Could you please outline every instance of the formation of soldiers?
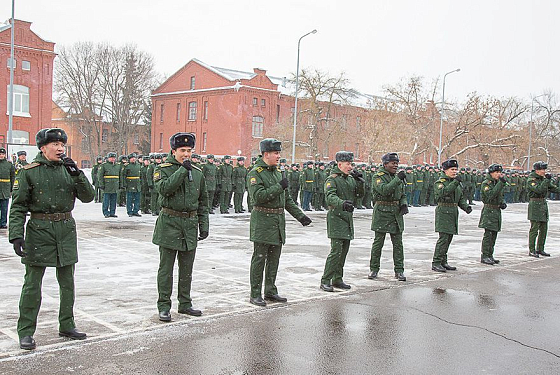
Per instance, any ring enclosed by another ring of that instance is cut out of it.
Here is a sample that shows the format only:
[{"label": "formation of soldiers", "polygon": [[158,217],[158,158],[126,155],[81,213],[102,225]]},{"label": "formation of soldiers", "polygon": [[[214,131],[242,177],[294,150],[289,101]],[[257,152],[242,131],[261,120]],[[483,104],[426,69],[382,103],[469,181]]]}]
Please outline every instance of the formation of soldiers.
[{"label": "formation of soldiers", "polygon": [[544,250],[549,219],[547,199],[559,197],[558,179],[547,173],[548,164],[538,161],[529,174],[508,171],[498,164],[489,165],[480,181],[481,172],[460,167],[456,159],[445,160],[440,169],[423,166],[401,168],[397,153],[384,154],[378,166],[355,164],[353,152],[339,151],[329,164],[306,162],[301,169],[295,164],[290,166],[280,157],[283,143],[273,138],[260,141],[260,154],[246,169],[244,157],[237,157],[235,167],[227,155],[219,162],[210,154],[202,164],[200,156],[193,153],[197,141],[193,133],[176,133],[170,139],[170,153],[138,157],[135,153],[118,159],[114,152],[96,161],[92,186],[73,160],[64,154],[67,135],[61,128],[41,129],[36,136],[36,143],[40,151],[33,162],[17,169],[6,160],[6,150],[0,148],[0,207],[7,207],[7,189],[12,191],[8,237],[26,269],[19,307],[18,332],[21,349],[35,349],[34,337],[41,300],[41,286],[46,267],[55,267],[60,290],[59,335],[73,339],[85,339],[88,335],[77,330],[74,320],[74,269],[78,259],[76,224],[72,214],[76,198],[83,202],[102,201],[104,217],[115,217],[116,204],[124,195],[129,216],[139,216],[139,210],[157,215],[152,241],[159,247],[160,257],[157,279],[159,320],[170,322],[174,262],[178,259],[178,313],[197,316],[203,312],[192,307],[191,291],[192,273],[198,242],[209,237],[209,214],[219,206],[221,213],[227,213],[233,197],[235,213],[243,212],[243,196],[248,190],[247,205],[251,215],[249,233],[253,248],[250,269],[250,303],[264,307],[268,302],[286,303],[287,299],[279,294],[276,281],[281,251],[286,239],[286,211],[305,227],[313,222],[305,213],[313,208],[318,211],[327,210],[327,236],[332,244],[320,282],[320,290],[351,289],[344,279],[344,264],[354,236],[353,215],[355,209],[372,207],[371,230],[375,232],[371,250],[369,280],[378,278],[382,248],[388,233],[392,242],[395,279],[406,282],[403,245],[404,219],[410,206],[435,205],[435,231],[439,233],[432,261],[432,270],[439,272],[455,271],[456,267],[449,264],[448,255],[453,236],[458,234],[459,208],[470,215],[474,200],[480,199],[484,205],[478,226],[485,230],[481,248],[481,262],[490,266],[500,263],[494,256],[494,247],[502,222],[501,211],[507,208],[509,202],[528,201],[529,237],[529,256],[550,256]]}]

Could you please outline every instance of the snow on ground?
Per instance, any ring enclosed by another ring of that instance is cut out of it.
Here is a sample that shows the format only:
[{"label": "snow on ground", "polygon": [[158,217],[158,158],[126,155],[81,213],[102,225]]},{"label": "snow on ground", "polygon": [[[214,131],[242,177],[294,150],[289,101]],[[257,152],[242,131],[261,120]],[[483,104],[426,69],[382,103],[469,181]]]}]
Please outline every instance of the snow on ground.
[{"label": "snow on ground", "polygon": [[[156,217],[149,215],[130,219],[122,206],[117,209],[118,218],[103,219],[100,203],[77,203],[73,214],[78,224],[79,248],[79,262],[76,267],[76,294],[75,317],[78,328],[87,332],[90,338],[116,337],[133,332],[155,329],[162,326],[157,317],[157,296],[156,279],[159,257],[158,248],[150,242]],[[303,303],[317,299],[334,298],[351,293],[363,293],[467,273],[484,271],[493,267],[480,264],[480,248],[483,231],[477,227],[482,205],[478,203],[471,215],[460,212],[460,234],[453,239],[449,253],[449,263],[458,266],[458,271],[439,274],[431,271],[431,259],[437,238],[434,228],[434,207],[413,208],[406,217],[404,239],[406,284],[393,279],[391,240],[388,235],[383,251],[380,277],[375,281],[367,279],[373,233],[370,229],[372,210],[355,210],[356,239],[352,241],[345,268],[344,280],[353,286],[352,291],[322,292],[318,288],[330,243],[326,236],[326,212],[311,212],[312,224],[305,228],[292,218],[287,218],[287,242],[283,249],[277,281],[280,294],[287,297],[291,303]],[[210,215],[210,237],[199,243],[195,262],[191,296],[195,308],[203,309],[204,315],[200,319],[177,314],[176,283],[175,277],[172,315],[174,324],[202,323],[217,317],[261,309],[249,304],[249,267],[253,245],[249,240],[249,214]],[[0,250],[0,281],[4,287],[0,302],[0,358],[19,353],[16,328],[19,298],[24,272],[24,267],[8,242],[5,231],[0,233],[5,245]],[[495,257],[503,261],[497,268],[526,262],[542,262],[527,256],[527,240],[529,224],[526,218],[527,204],[512,204],[503,213],[503,230],[498,236]],[[78,345],[57,336],[58,290],[54,269],[47,269],[43,285],[43,299],[36,336],[39,348]],[[547,250],[558,256],[560,202],[549,202],[550,218]]]}]

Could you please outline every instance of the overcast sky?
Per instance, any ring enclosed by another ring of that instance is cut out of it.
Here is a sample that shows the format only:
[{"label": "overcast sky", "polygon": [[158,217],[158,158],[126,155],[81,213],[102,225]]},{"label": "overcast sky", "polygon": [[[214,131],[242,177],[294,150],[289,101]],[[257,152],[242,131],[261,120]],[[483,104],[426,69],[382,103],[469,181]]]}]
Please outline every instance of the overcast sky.
[{"label": "overcast sky", "polygon": [[[554,26],[560,11],[560,2],[552,0],[464,1],[367,0],[363,1],[305,0],[260,1],[164,0],[56,0],[16,0],[15,18],[33,22],[32,29],[44,38],[61,45],[69,45],[79,41],[109,42],[115,45],[132,43],[154,56],[157,70],[168,77],[192,58],[197,58],[211,65],[247,71],[255,67],[267,69],[270,75],[287,76],[296,70],[297,42],[299,37],[314,29],[319,31],[302,39],[300,67],[316,67],[333,74],[345,71],[353,86],[364,93],[381,94],[383,85],[396,83],[403,77],[418,75],[431,80],[459,67],[461,71],[448,76],[446,82],[446,97],[461,101],[472,91],[497,96],[515,96],[527,99],[546,90],[560,92],[558,26]],[[3,0],[0,4],[0,13],[5,21],[11,17],[11,1]]]}]

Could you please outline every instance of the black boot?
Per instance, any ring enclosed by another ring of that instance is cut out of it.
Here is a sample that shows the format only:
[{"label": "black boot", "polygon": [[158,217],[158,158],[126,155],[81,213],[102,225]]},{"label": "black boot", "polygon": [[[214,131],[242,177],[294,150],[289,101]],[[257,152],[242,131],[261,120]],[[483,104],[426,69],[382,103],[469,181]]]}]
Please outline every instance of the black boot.
[{"label": "black boot", "polygon": [[534,252],[530,251],[529,253],[529,257],[530,256],[534,257],[539,258],[539,253]]},{"label": "black boot", "polygon": [[328,292],[333,292],[334,290],[332,286],[333,285],[327,284],[321,284],[320,287],[321,290]]},{"label": "black boot", "polygon": [[550,254],[545,252],[546,251],[542,250],[538,252],[539,255],[547,257],[550,257]]},{"label": "black boot", "polygon": [[86,333],[80,332],[75,328],[72,329],[68,331],[61,331],[59,332],[59,336],[63,337],[67,337],[74,340],[82,340],[87,338],[87,337]]},{"label": "black boot", "polygon": [[193,316],[200,316],[202,315],[202,311],[201,310],[193,309],[192,307],[188,307],[190,308],[182,309],[178,310],[178,313],[183,314],[185,314]]},{"label": "black boot", "polygon": [[455,271],[457,268],[455,266],[451,266],[447,263],[443,263],[442,265],[446,270]]},{"label": "black boot", "polygon": [[264,299],[267,300],[274,302],[286,303],[287,302],[287,298],[279,296],[280,295],[277,294],[273,295],[265,295]]},{"label": "black boot", "polygon": [[406,277],[405,277],[403,272],[395,272],[395,279],[397,279],[399,281],[406,281]]},{"label": "black boot", "polygon": [[32,336],[24,336],[19,339],[20,348],[23,349],[28,350],[32,350],[36,348],[36,344],[35,341]]},{"label": "black boot", "polygon": [[347,284],[342,281],[341,282],[335,283],[332,284],[333,287],[340,289],[347,289],[345,290],[351,289],[351,286]]},{"label": "black boot", "polygon": [[373,279],[377,278],[378,274],[378,271],[371,271],[368,275],[368,279]]},{"label": "black boot", "polygon": [[261,296],[260,296],[253,298],[252,296],[249,301],[249,302],[254,305],[263,307],[266,306],[266,302],[263,300]]},{"label": "black boot", "polygon": [[446,271],[446,270],[442,265],[438,264],[436,265],[432,265],[432,269],[433,271],[445,273]]},{"label": "black boot", "polygon": [[495,264],[499,264],[500,262],[501,261],[494,258],[492,257],[494,256],[489,257],[494,261]]},{"label": "black boot", "polygon": [[494,265],[494,260],[493,262],[492,258],[488,257],[482,257],[481,259],[481,263],[489,265]]},{"label": "black boot", "polygon": [[171,316],[170,311],[160,311],[159,314],[159,320],[164,322],[168,322],[171,321]]}]

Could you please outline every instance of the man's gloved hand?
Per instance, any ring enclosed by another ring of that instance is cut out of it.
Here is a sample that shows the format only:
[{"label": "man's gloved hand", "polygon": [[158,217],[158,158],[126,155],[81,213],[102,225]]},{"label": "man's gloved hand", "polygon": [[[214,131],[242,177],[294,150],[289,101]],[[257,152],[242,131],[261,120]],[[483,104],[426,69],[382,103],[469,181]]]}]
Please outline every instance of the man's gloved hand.
[{"label": "man's gloved hand", "polygon": [[71,176],[78,176],[80,173],[80,171],[75,162],[75,161],[68,157],[63,157],[62,159],[63,165]]},{"label": "man's gloved hand", "polygon": [[462,178],[458,173],[457,176],[456,175],[455,180],[459,182],[460,183],[462,182]]},{"label": "man's gloved hand", "polygon": [[407,204],[404,204],[400,206],[399,212],[401,215],[405,215],[409,213],[409,210]]},{"label": "man's gloved hand", "polygon": [[192,171],[192,164],[190,160],[188,159],[186,159],[186,160],[182,162],[182,165],[186,170],[191,171]]},{"label": "man's gloved hand", "polygon": [[304,215],[299,221],[303,226],[306,226],[312,223],[312,221],[308,216]]},{"label": "man's gloved hand", "polygon": [[552,174],[551,173],[547,173],[546,172],[545,177],[550,180],[551,178],[552,180]]},{"label": "man's gloved hand", "polygon": [[207,231],[202,231],[199,233],[198,240],[201,241],[205,239],[209,236],[209,232]]},{"label": "man's gloved hand", "polygon": [[352,170],[350,173],[351,176],[355,179],[362,182],[366,182],[365,181],[363,178],[363,174],[361,173],[357,170]]},{"label": "man's gloved hand", "polygon": [[279,183],[284,190],[288,188],[289,184],[288,180],[286,179],[288,178],[283,178],[283,179],[279,181]]},{"label": "man's gloved hand", "polygon": [[507,183],[507,179],[506,181],[505,176],[504,178],[503,176],[499,178],[500,181],[505,184]]},{"label": "man's gloved hand", "polygon": [[354,207],[353,202],[349,200],[345,200],[342,205],[342,209],[343,211],[352,212],[354,211]]},{"label": "man's gloved hand", "polygon": [[25,248],[25,240],[22,238],[18,238],[13,240],[13,247],[16,254],[21,257],[26,257],[27,254],[24,252]]},{"label": "man's gloved hand", "polygon": [[406,180],[406,172],[402,170],[398,172],[397,175],[398,178],[403,181]]},{"label": "man's gloved hand", "polygon": [[507,208],[507,204],[505,203],[501,203],[499,207],[503,210]]},{"label": "man's gloved hand", "polygon": [[466,213],[469,214],[471,213],[473,209],[472,208],[471,206],[467,206],[467,208],[465,210]]}]

